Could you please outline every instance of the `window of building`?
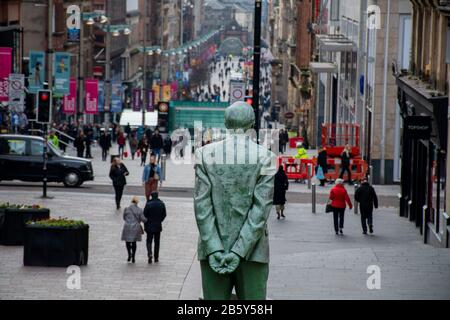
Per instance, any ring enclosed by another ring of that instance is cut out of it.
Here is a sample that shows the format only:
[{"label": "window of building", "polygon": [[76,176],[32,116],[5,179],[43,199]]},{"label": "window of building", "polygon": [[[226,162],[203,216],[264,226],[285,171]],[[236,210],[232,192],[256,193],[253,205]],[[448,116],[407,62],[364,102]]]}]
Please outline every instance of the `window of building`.
[{"label": "window of building", "polygon": [[339,21],[340,19],[340,0],[332,0],[330,4],[330,20],[333,21]]}]

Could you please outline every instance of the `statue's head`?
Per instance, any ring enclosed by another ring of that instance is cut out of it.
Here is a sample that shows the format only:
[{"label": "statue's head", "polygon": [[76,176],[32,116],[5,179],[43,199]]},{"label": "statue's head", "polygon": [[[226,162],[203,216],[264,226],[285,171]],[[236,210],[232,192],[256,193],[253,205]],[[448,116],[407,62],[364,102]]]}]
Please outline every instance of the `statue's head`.
[{"label": "statue's head", "polygon": [[236,102],[226,109],[225,114],[225,125],[227,129],[232,130],[237,130],[241,129],[245,131],[254,127],[255,121],[255,115],[252,107],[244,102]]}]

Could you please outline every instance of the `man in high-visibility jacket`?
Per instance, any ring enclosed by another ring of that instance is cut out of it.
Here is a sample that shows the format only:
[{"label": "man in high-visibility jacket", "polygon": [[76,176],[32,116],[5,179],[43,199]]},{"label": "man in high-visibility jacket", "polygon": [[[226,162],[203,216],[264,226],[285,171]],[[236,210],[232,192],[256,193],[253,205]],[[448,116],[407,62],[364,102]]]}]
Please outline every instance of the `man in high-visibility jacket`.
[{"label": "man in high-visibility jacket", "polygon": [[294,156],[295,159],[309,159],[309,157],[306,150],[303,146],[304,145],[300,143],[297,147],[297,155]]},{"label": "man in high-visibility jacket", "polygon": [[55,133],[56,132],[51,132],[48,139],[56,148],[59,148],[59,139]]}]

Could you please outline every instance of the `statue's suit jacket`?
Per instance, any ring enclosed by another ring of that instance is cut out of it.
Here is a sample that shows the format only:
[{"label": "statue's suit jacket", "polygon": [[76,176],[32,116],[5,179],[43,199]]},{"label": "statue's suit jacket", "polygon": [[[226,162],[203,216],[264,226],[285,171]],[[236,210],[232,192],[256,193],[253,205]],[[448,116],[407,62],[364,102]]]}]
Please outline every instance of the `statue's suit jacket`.
[{"label": "statue's suit jacket", "polygon": [[269,248],[267,226],[267,220],[272,206],[274,187],[274,176],[276,172],[275,155],[265,148],[256,144],[247,137],[238,137],[234,135],[229,137],[223,141],[208,145],[196,150],[196,158],[195,171],[196,175],[194,200],[195,214],[200,235],[198,246],[198,260],[205,260],[210,254],[220,251],[237,253],[243,260],[264,263],[269,263]]}]

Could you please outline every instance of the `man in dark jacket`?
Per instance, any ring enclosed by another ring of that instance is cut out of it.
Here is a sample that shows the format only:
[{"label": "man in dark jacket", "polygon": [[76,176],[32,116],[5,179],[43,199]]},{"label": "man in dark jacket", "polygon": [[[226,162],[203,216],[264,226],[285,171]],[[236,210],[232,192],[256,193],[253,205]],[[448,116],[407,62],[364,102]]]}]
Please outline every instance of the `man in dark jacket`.
[{"label": "man in dark jacket", "polygon": [[87,134],[85,136],[85,140],[86,154],[85,158],[90,159],[92,159],[93,158],[91,152],[91,145],[93,141],[93,131],[91,127],[89,126],[87,130]]},{"label": "man in dark jacket", "polygon": [[160,151],[163,146],[163,140],[161,135],[160,135],[158,130],[155,130],[154,134],[153,135],[150,140],[150,147],[153,153],[158,156],[158,160],[159,162],[160,155]]},{"label": "man in dark jacket", "polygon": [[369,226],[369,230],[372,235],[373,231],[373,208],[378,209],[378,199],[375,191],[373,187],[368,182],[367,178],[365,178],[362,183],[360,187],[356,190],[355,195],[355,199],[360,205],[361,217],[361,221],[363,230],[363,234],[367,235],[367,223]]},{"label": "man in dark jacket", "polygon": [[99,140],[99,144],[102,150],[102,160],[105,161],[107,160],[107,156],[110,148],[111,148],[112,144],[111,141],[111,137],[109,134],[109,132],[102,131]]},{"label": "man in dark jacket", "polygon": [[154,253],[155,263],[159,262],[160,235],[162,231],[162,223],[166,217],[166,208],[164,203],[158,197],[158,193],[154,191],[151,195],[151,199],[147,203],[144,210],[144,215],[147,219],[147,222],[145,224],[145,231],[147,234],[147,242],[146,242],[148,254],[148,263],[151,264],[153,256],[152,249],[153,238],[155,243],[154,249]]},{"label": "man in dark jacket", "polygon": [[85,136],[83,132],[84,131],[80,131],[79,135],[75,138],[74,142],[74,146],[77,150],[77,157],[82,158],[83,158],[84,154],[85,146]]}]

